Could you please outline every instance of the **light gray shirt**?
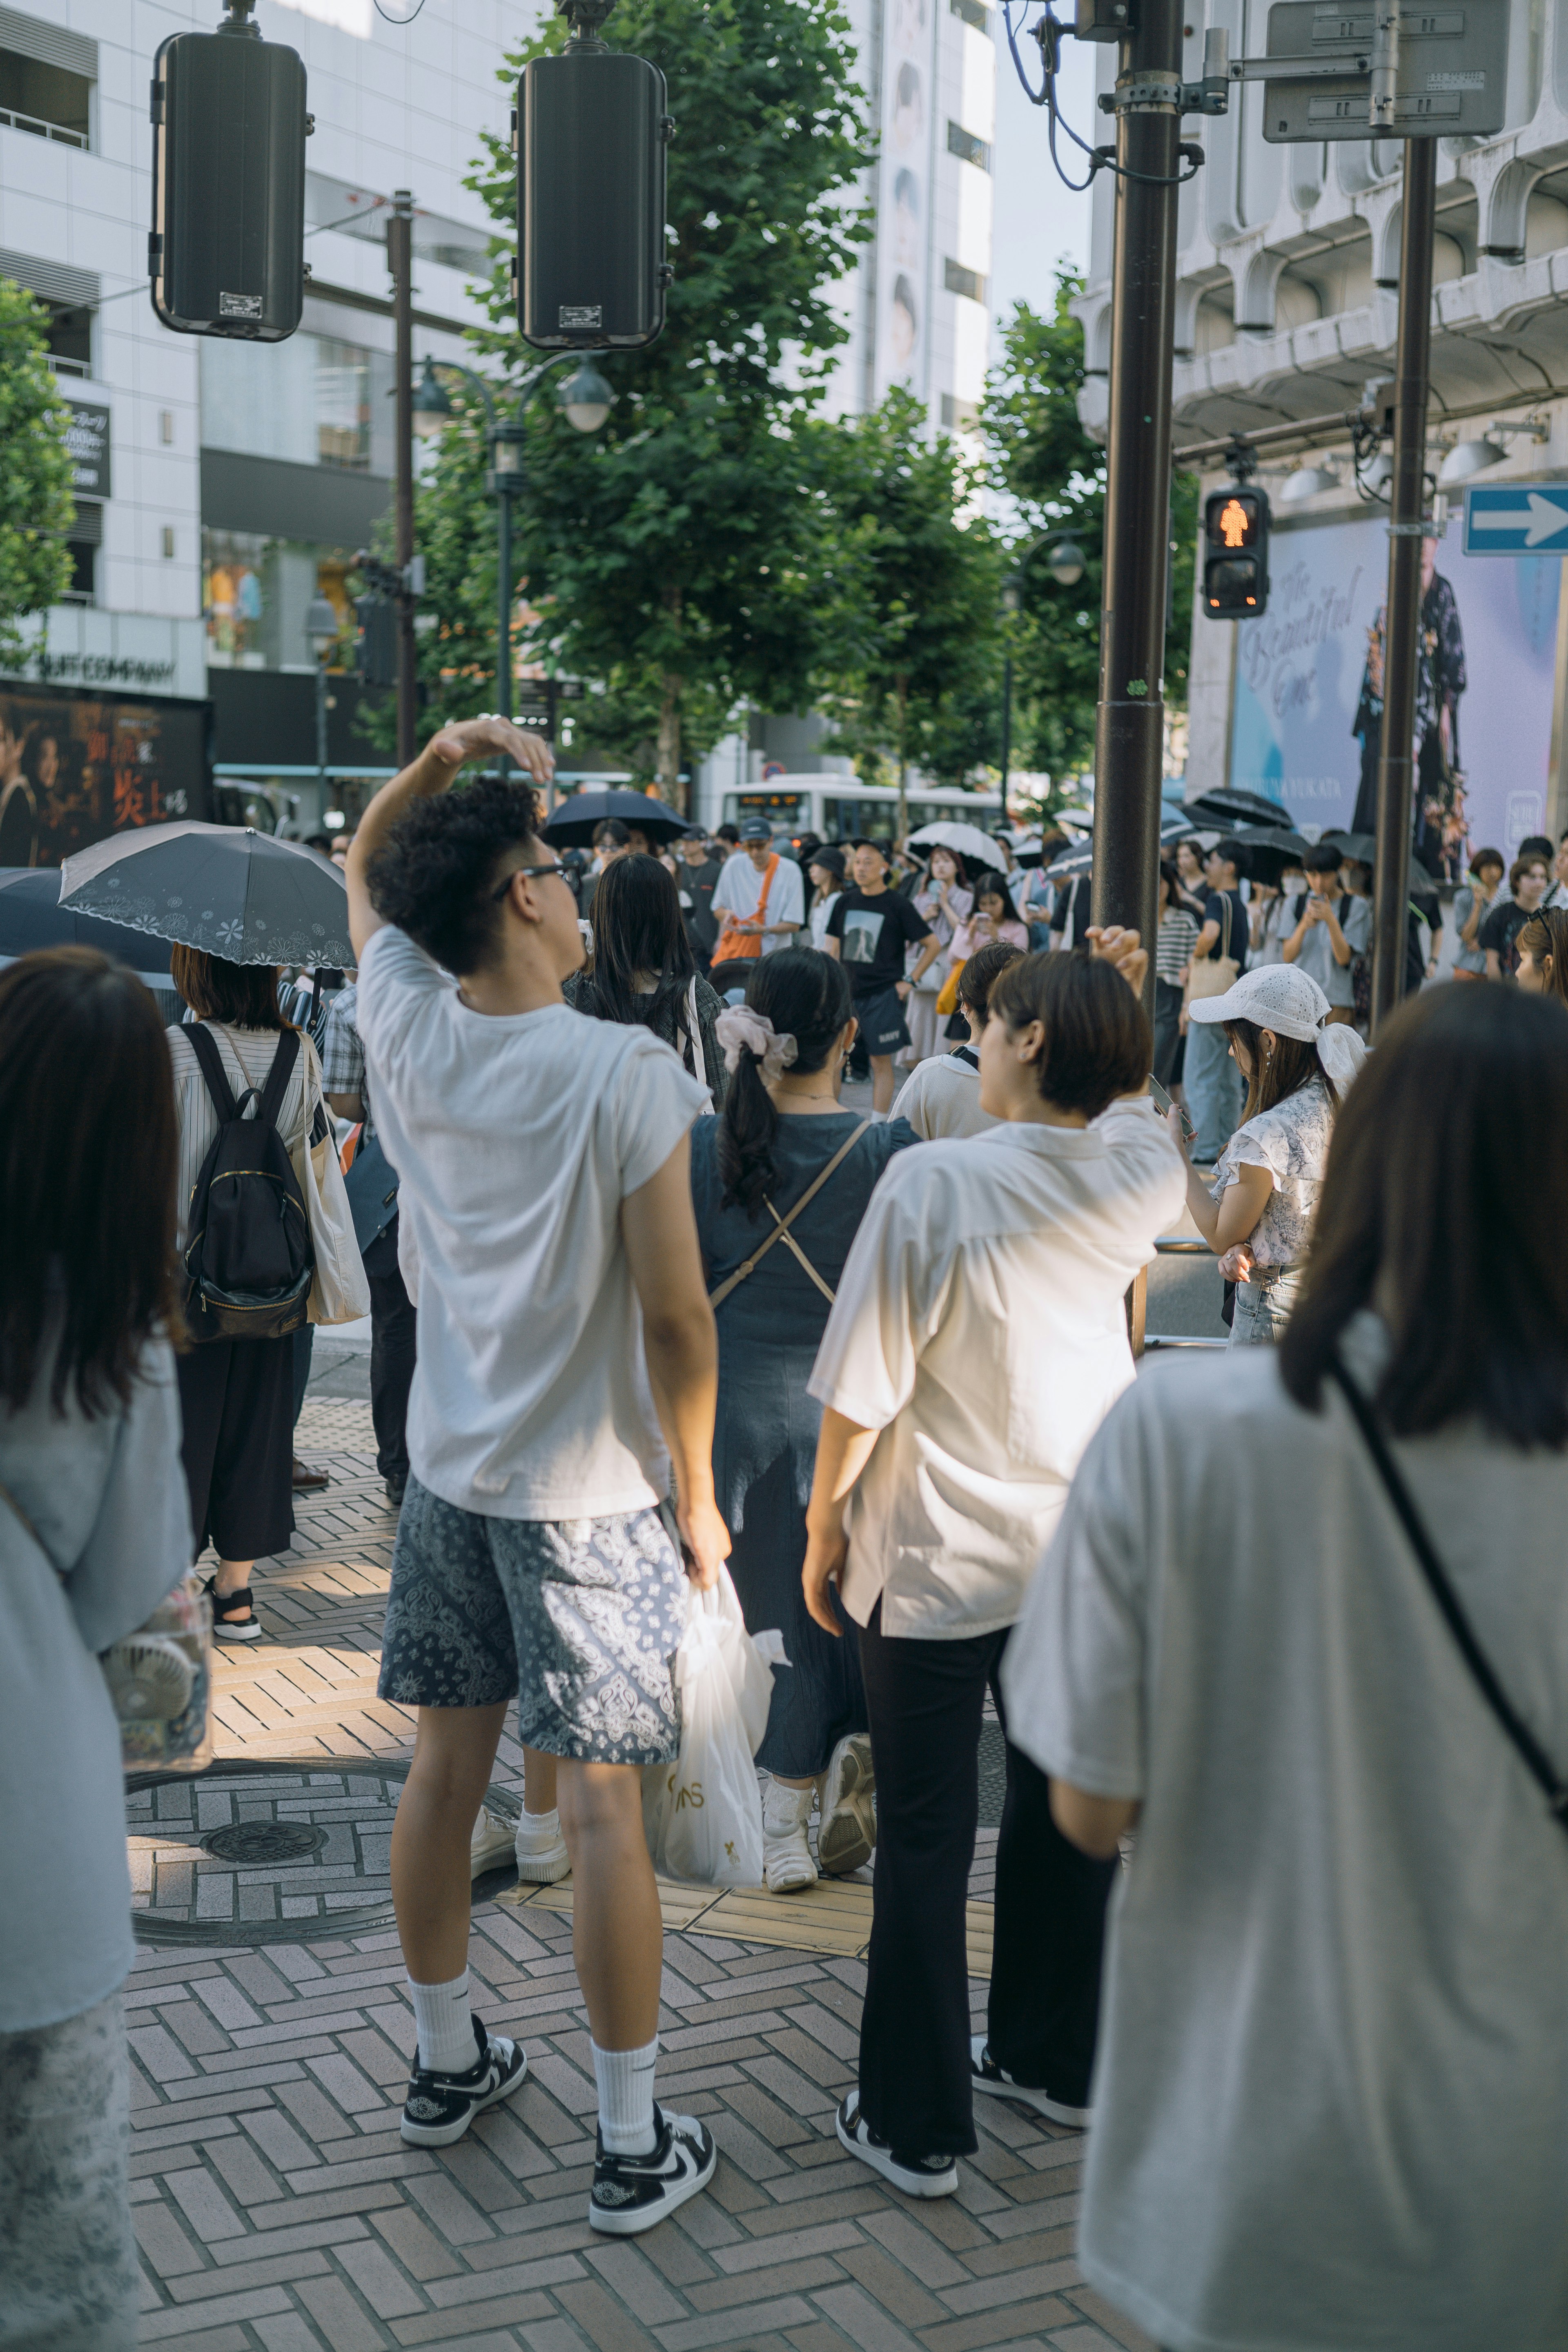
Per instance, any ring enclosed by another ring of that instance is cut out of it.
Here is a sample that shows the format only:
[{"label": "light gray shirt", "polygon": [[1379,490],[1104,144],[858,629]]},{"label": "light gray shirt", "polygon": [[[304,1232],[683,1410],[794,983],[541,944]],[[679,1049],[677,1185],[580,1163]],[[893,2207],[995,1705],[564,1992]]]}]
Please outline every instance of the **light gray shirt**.
[{"label": "light gray shirt", "polygon": [[36,1531],[37,1541],[0,1497],[0,2033],[56,2024],[95,2006],[121,1984],[134,1958],[119,1728],[97,1654],[141,1623],[187,1570],[193,1551],[172,1350],[162,1341],[148,1349],[129,1405],[88,1421],[71,1402],[62,1418],[47,1402],[48,1356],[29,1402],[16,1413],[0,1407],[0,1480]]},{"label": "light gray shirt", "polygon": [[[1145,1801],[1131,1863],[1113,1895],[1081,2240],[1083,2270],[1100,2292],[1172,2352],[1560,2351],[1568,2333],[1568,1843],[1471,1680],[1338,1393],[1313,1414],[1288,1398],[1272,1348],[1153,1366],[1114,1409],[1083,1460],[1055,1541],[1027,1599],[1003,1672],[1011,1738],[1044,1769],[1093,1794]],[[1562,1559],[1568,1458],[1540,1447],[1522,1454],[1466,1422],[1394,1446],[1474,1628],[1513,1701],[1560,1770],[1568,1766],[1568,1583]],[[1346,1361],[1370,1389],[1386,1341],[1365,1314],[1344,1335]]]},{"label": "light gray shirt", "polygon": [[[1328,922],[1322,920],[1308,929],[1295,961],[1296,968],[1310,974],[1322,987],[1332,1007],[1354,1007],[1354,992],[1352,965],[1356,955],[1370,954],[1372,902],[1357,896],[1342,894],[1329,899],[1337,919],[1342,906],[1345,907],[1341,930],[1352,951],[1352,962],[1341,966],[1335,958]],[[1288,939],[1297,925],[1292,921],[1283,934]]]}]

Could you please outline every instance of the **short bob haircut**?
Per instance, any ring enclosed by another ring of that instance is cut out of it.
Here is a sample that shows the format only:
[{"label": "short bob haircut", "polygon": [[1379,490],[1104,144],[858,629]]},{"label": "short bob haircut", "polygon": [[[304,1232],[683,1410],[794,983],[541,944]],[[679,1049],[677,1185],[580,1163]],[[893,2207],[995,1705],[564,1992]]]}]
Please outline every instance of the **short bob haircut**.
[{"label": "short bob haircut", "polygon": [[402,929],[442,967],[460,978],[485,967],[497,955],[504,918],[494,894],[508,870],[519,864],[538,862],[538,803],[532,789],[515,780],[483,775],[445,793],[418,799],[396,823],[370,861],[366,877],[372,902],[381,918]]},{"label": "short bob haircut", "polygon": [[1472,1414],[1513,1445],[1561,1448],[1568,1439],[1568,1258],[1562,1243],[1568,1214],[1568,1011],[1552,998],[1509,989],[1448,987],[1423,992],[1390,1020],[1335,1120],[1304,1290],[1281,1342],[1281,1376],[1296,1402],[1315,1410],[1327,1368],[1347,1323],[1375,1298],[1391,1328],[1393,1349],[1375,1399],[1391,1429],[1402,1435],[1427,1433]]},{"label": "short bob haircut", "polygon": [[1024,955],[1003,971],[993,985],[988,1010],[1014,1032],[1038,1020],[1046,1032],[1035,1068],[1041,1098],[1057,1108],[1096,1118],[1116,1098],[1145,1087],[1153,1064],[1152,1031],[1139,998],[1107,961],[1094,957],[1085,949]]},{"label": "short bob haircut", "polygon": [[68,1392],[89,1417],[127,1402],[148,1340],[184,1329],[173,1277],[178,1138],[169,1048],[155,998],[133,974],[94,950],[66,947],[26,955],[0,974],[0,1401],[16,1412],[33,1395],[48,1357],[49,1395],[55,1412],[65,1412]]},{"label": "short bob haircut", "polygon": [[240,965],[185,946],[174,946],[171,952],[171,972],[176,990],[196,1017],[254,1029],[281,1031],[292,1025],[283,1017],[278,1002],[278,967],[272,965]]},{"label": "short bob haircut", "polygon": [[1549,877],[1551,869],[1551,855],[1531,849],[1517,857],[1509,871],[1509,887],[1516,891],[1520,882],[1526,875],[1539,869]]}]

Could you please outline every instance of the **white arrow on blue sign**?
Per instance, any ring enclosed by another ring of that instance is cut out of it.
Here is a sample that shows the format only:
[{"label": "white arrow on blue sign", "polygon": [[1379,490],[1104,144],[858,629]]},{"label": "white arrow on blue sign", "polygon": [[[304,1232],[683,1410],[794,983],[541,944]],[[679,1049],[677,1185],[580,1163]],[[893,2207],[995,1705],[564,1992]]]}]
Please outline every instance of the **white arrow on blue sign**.
[{"label": "white arrow on blue sign", "polygon": [[1568,554],[1568,482],[1469,486],[1466,493],[1464,551],[1467,555]]}]

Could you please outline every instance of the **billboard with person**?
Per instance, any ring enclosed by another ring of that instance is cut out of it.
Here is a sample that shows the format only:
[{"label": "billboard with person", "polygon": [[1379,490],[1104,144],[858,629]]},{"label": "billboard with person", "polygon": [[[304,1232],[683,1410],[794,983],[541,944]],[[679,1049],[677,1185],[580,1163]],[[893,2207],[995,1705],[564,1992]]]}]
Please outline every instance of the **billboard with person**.
[{"label": "billboard with person", "polygon": [[[1415,851],[1434,874],[1458,878],[1469,846],[1494,844],[1511,856],[1521,838],[1542,830],[1548,810],[1562,558],[1465,556],[1457,529],[1425,543],[1415,742],[1417,775],[1412,815]],[[1383,639],[1388,542],[1385,510],[1341,520],[1275,530],[1270,607],[1261,619],[1238,624],[1229,782],[1281,801],[1297,823],[1372,832],[1382,725]]]},{"label": "billboard with person", "polygon": [[84,688],[0,682],[0,866],[58,866],[68,855],[119,830],[184,818],[206,821],[211,816],[210,705],[204,701],[104,694]]}]

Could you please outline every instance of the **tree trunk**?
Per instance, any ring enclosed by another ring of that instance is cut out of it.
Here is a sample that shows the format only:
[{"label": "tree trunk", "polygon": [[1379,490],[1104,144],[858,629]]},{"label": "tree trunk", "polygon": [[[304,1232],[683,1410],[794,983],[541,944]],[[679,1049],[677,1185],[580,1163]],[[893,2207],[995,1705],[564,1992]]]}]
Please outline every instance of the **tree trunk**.
[{"label": "tree trunk", "polygon": [[[660,795],[670,807],[686,814],[680,791],[682,676],[666,667],[662,674],[662,696],[657,735],[657,772]],[[663,592],[662,600],[675,631],[679,631],[682,610],[682,592],[678,586],[669,584]]]}]

